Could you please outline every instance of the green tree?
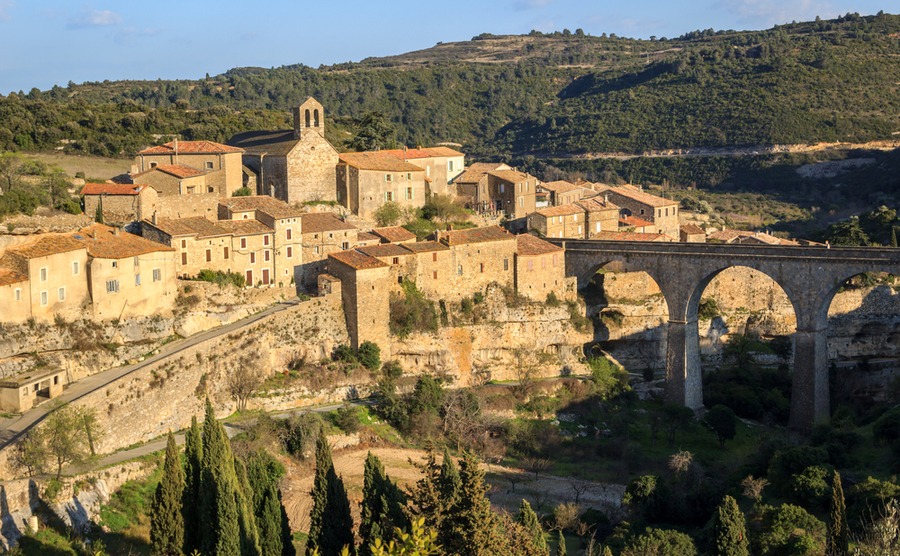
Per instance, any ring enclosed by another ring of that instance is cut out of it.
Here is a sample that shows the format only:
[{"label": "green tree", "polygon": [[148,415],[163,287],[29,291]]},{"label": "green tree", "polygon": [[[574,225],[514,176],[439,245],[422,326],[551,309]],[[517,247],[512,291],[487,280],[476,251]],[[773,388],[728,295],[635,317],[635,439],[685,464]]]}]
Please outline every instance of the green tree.
[{"label": "green tree", "polygon": [[387,201],[374,211],[373,216],[377,224],[381,227],[398,225],[403,215],[403,213],[399,204],[393,201]]},{"label": "green tree", "polygon": [[697,551],[692,539],[687,535],[677,531],[664,529],[648,528],[645,532],[631,541],[621,552],[621,556],[697,556]]},{"label": "green tree", "polygon": [[370,151],[378,149],[393,148],[396,146],[396,129],[382,113],[378,112],[368,112],[358,123],[357,132],[355,137],[347,142],[347,147],[352,150],[359,151]]},{"label": "green tree", "polygon": [[416,515],[423,516],[430,527],[439,532],[444,515],[444,509],[441,497],[440,486],[440,477],[441,467],[437,463],[433,444],[429,440],[426,444],[426,454],[424,463],[416,465],[422,476],[416,483],[410,494],[410,500]]},{"label": "green tree", "polygon": [[869,237],[861,227],[858,217],[854,216],[847,220],[833,224],[829,229],[826,235],[831,244],[838,246],[867,246],[871,244]]},{"label": "green tree", "polygon": [[365,341],[360,344],[358,350],[357,359],[365,368],[371,371],[376,371],[381,367],[380,348],[376,343],[369,341]]},{"label": "green tree", "polygon": [[545,555],[549,554],[544,531],[537,516],[527,501],[523,499],[520,504],[519,511],[516,518],[518,523],[527,531],[529,544],[528,554]]},{"label": "green tree", "polygon": [[306,555],[311,556],[317,549],[322,555],[339,554],[343,548],[347,546],[351,555],[355,553],[352,518],[350,514],[350,507],[343,481],[337,476],[333,464],[330,447],[324,434],[320,434],[316,446],[316,469],[312,491],[313,507],[310,516],[311,523],[307,542]]},{"label": "green tree", "polygon": [[724,448],[726,441],[733,439],[736,435],[736,427],[737,419],[735,413],[729,407],[722,405],[714,405],[706,414],[703,419],[703,424],[714,433],[721,448]]},{"label": "green tree", "polygon": [[391,540],[395,529],[406,529],[409,525],[403,510],[405,498],[400,490],[387,476],[379,459],[370,452],[367,456],[364,467],[364,474],[363,495],[359,533],[362,540],[359,552],[363,556],[371,554],[371,547],[377,538],[387,542]]},{"label": "green tree", "polygon": [[484,556],[500,553],[496,548],[502,542],[498,537],[496,518],[485,495],[487,488],[484,481],[484,475],[480,468],[478,460],[472,453],[467,451],[464,454],[459,466],[460,489],[458,498],[447,513],[445,526],[448,533],[444,549],[449,554]]},{"label": "green tree", "polygon": [[156,489],[150,511],[150,530],[151,550],[153,554],[161,556],[179,556],[183,554],[182,550],[184,541],[184,522],[182,511],[184,484],[185,477],[178,449],[173,436],[170,431],[168,435],[163,470],[163,476]]},{"label": "green tree", "polygon": [[182,511],[185,528],[184,535],[184,545],[183,550],[186,555],[200,550],[201,544],[200,532],[202,528],[199,509],[201,476],[202,463],[203,459],[201,430],[195,415],[185,436],[185,485],[183,490]]},{"label": "green tree", "polygon": [[713,519],[713,528],[712,537],[713,545],[711,555],[716,556],[749,556],[749,542],[746,532],[746,520],[735,499],[730,496],[725,496],[722,503],[717,507]]},{"label": "green tree", "polygon": [[425,518],[421,517],[411,523],[409,533],[399,529],[395,530],[394,535],[396,539],[385,543],[380,539],[376,539],[370,548],[372,556],[430,556],[440,554],[441,548],[437,541],[437,533],[425,525]]},{"label": "green tree", "polygon": [[260,550],[264,556],[281,556],[287,549],[293,553],[293,545],[289,542],[285,546],[285,514],[278,485],[278,481],[284,473],[284,467],[265,451],[258,450],[248,456],[246,465],[248,482],[251,492],[253,514],[256,518]]},{"label": "green tree", "polygon": [[557,546],[555,554],[557,556],[566,556],[567,552],[566,541],[562,530],[561,529],[558,531],[557,542]]},{"label": "green tree", "polygon": [[242,548],[241,514],[238,497],[239,484],[235,471],[233,456],[223,427],[216,419],[211,402],[207,398],[202,437],[202,458],[200,478],[199,519],[200,528],[201,552],[205,554],[227,555],[240,553]]},{"label": "green tree", "polygon": [[826,543],[826,556],[849,556],[849,531],[847,521],[846,508],[841,478],[840,474],[835,470],[833,475],[832,488],[832,493],[827,530]]},{"label": "green tree", "polygon": [[59,480],[63,466],[71,464],[77,464],[85,461],[93,454],[92,443],[98,434],[95,418],[92,410],[68,405],[64,405],[51,412],[42,425],[41,437],[44,441],[48,455],[54,461],[56,468],[56,479]]}]

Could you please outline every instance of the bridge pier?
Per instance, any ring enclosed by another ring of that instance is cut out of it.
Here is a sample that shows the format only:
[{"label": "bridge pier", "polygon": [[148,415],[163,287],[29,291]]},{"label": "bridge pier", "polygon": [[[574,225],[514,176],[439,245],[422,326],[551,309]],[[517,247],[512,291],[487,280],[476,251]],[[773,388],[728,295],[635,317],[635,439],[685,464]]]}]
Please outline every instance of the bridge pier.
[{"label": "bridge pier", "polygon": [[827,329],[820,327],[810,330],[798,330],[793,334],[794,352],[794,363],[790,415],[790,428],[809,432],[816,424],[828,422],[830,415],[829,374],[827,352]]},{"label": "bridge pier", "polygon": [[696,317],[687,321],[669,320],[667,330],[666,367],[666,399],[668,403],[680,405],[696,410],[703,407],[702,382],[699,347],[699,336],[698,323]]}]

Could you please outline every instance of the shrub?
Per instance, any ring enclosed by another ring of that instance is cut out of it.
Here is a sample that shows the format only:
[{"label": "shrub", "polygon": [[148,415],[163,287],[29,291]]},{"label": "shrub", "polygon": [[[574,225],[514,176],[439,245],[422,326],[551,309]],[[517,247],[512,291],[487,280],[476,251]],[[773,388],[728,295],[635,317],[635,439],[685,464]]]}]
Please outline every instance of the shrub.
[{"label": "shrub", "polygon": [[715,405],[706,414],[703,419],[703,424],[715,434],[720,446],[724,448],[725,442],[732,439],[736,436],[736,425],[737,419],[734,412],[726,406],[722,405]]},{"label": "shrub", "polygon": [[619,394],[630,389],[629,384],[629,376],[627,372],[619,366],[604,356],[588,358],[588,364],[591,370],[592,378],[595,387],[599,395],[603,398],[609,398]]},{"label": "shrub", "polygon": [[348,433],[353,433],[359,430],[360,426],[359,412],[357,407],[348,404],[343,406],[336,411],[334,421],[339,428]]},{"label": "shrub", "polygon": [[810,466],[818,465],[827,460],[827,453],[823,448],[807,446],[786,449],[776,452],[770,463],[769,478],[773,486],[784,495],[790,495],[794,475],[800,474]]},{"label": "shrub", "polygon": [[873,426],[873,438],[880,443],[888,445],[895,443],[900,439],[900,408],[895,408],[888,411],[876,420]]},{"label": "shrub", "polygon": [[424,294],[417,288],[414,282],[404,279],[402,284],[403,294],[392,294],[390,302],[390,332],[403,339],[414,331],[433,332],[437,331],[438,327],[437,313],[433,302],[425,298]]},{"label": "shrub", "polygon": [[621,553],[622,556],[642,556],[646,555],[663,556],[696,556],[698,553],[693,541],[687,534],[678,531],[665,529],[648,528],[645,532],[629,542]]},{"label": "shrub", "polygon": [[334,361],[356,364],[358,361],[356,352],[347,344],[340,344],[334,348],[331,356]]},{"label": "shrub", "polygon": [[248,187],[244,186],[239,188],[233,192],[232,197],[253,196],[253,191]]},{"label": "shrub", "polygon": [[825,524],[800,507],[788,504],[784,504],[776,508],[764,507],[762,511],[763,517],[763,531],[757,535],[753,553],[765,555],[788,555],[795,556],[824,554],[824,546]]},{"label": "shrub", "polygon": [[380,352],[380,348],[376,343],[369,341],[364,341],[359,347],[357,355],[358,362],[371,371],[376,371],[381,367]]},{"label": "shrub", "polygon": [[705,298],[700,301],[698,309],[698,318],[702,320],[710,320],[721,315],[721,311],[715,299],[709,298]]},{"label": "shrub", "polygon": [[584,315],[579,306],[575,301],[567,301],[566,303],[572,324],[575,329],[580,332],[586,332],[590,331],[591,324],[591,320]]},{"label": "shrub", "polygon": [[794,499],[805,507],[816,510],[820,510],[824,508],[831,490],[827,478],[830,473],[825,467],[818,465],[808,467],[800,473],[793,476],[791,487]]},{"label": "shrub", "polygon": [[378,226],[382,227],[395,225],[399,223],[403,214],[400,206],[398,203],[391,201],[387,201],[376,210],[373,215]]},{"label": "shrub", "polygon": [[546,304],[551,307],[556,307],[560,306],[561,302],[554,292],[550,291],[547,295],[546,300]]},{"label": "shrub", "polygon": [[197,280],[213,283],[219,286],[220,288],[228,285],[232,285],[238,288],[243,288],[246,284],[246,280],[244,276],[239,273],[233,272],[214,271],[209,269],[202,269],[197,276]]}]

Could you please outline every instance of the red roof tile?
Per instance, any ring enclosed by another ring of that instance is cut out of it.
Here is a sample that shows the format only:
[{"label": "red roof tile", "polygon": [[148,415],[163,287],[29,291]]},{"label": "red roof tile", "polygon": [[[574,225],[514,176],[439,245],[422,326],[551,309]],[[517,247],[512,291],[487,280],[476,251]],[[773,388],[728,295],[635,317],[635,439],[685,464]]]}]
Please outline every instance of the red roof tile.
[{"label": "red roof tile", "polygon": [[444,232],[440,232],[440,241],[448,245],[455,245],[510,240],[516,237],[497,225],[488,227],[476,228]]},{"label": "red roof tile", "polygon": [[177,141],[177,153],[175,141],[156,146],[150,147],[138,152],[139,155],[159,155],[182,154],[213,154],[244,153],[243,149],[222,144],[210,141]]},{"label": "red roof tile", "polygon": [[[27,276],[13,269],[0,266],[0,286],[7,286],[12,284],[24,282],[28,280]],[[1,260],[0,264],[2,264]]]},{"label": "red roof tile", "polygon": [[398,244],[388,243],[371,246],[366,246],[357,248],[358,251],[367,255],[375,257],[391,257],[408,256],[414,254],[409,250]]},{"label": "red roof tile", "polygon": [[221,220],[217,222],[217,226],[231,234],[237,236],[257,235],[273,233],[273,229],[259,221],[254,219],[246,220]]},{"label": "red roof tile", "polygon": [[392,156],[381,151],[372,151],[369,152],[343,153],[339,155],[340,161],[344,163],[362,170],[367,170],[391,172],[424,172],[424,169],[420,167]]},{"label": "red roof tile", "polygon": [[170,247],[124,231],[116,234],[114,228],[100,224],[93,224],[72,235],[72,238],[80,242],[92,257],[108,259],[121,259],[156,252],[175,251]]},{"label": "red roof tile", "polygon": [[615,241],[631,241],[654,242],[661,242],[672,241],[674,240],[664,234],[652,233],[624,232],[610,232],[601,232],[591,235],[592,239],[598,240]]},{"label": "red roof tile", "polygon": [[393,226],[389,227],[377,228],[370,231],[373,233],[383,239],[383,241],[395,243],[409,241],[413,241],[416,239],[416,235],[400,226]]},{"label": "red roof tile", "polygon": [[685,224],[680,226],[680,231],[686,234],[691,235],[697,235],[701,234],[705,235],[705,231],[697,225],[693,224]]},{"label": "red roof tile", "polygon": [[267,214],[273,218],[277,219],[299,217],[305,214],[299,209],[294,208],[282,201],[267,195],[259,195],[255,196],[233,197],[219,201],[219,204],[225,206],[233,212],[254,211],[259,211]]},{"label": "red roof tile", "polygon": [[84,246],[76,240],[66,235],[46,235],[33,242],[23,245],[10,248],[8,252],[16,254],[28,259],[32,259],[84,249]]},{"label": "red roof tile", "polygon": [[464,154],[447,147],[438,146],[440,147],[408,148],[410,149],[387,149],[380,151],[395,157],[401,160],[409,160],[426,158],[445,157],[455,157],[464,156]]},{"label": "red roof tile", "polygon": [[355,230],[356,227],[342,220],[331,213],[304,213],[300,215],[301,223],[301,234],[318,233],[329,231]]},{"label": "red roof tile", "polygon": [[564,249],[534,236],[530,234],[520,234],[516,236],[517,244],[517,254],[521,256],[534,256],[564,251]]},{"label": "red roof tile", "polygon": [[645,227],[653,227],[655,223],[633,216],[627,216],[619,218],[619,223],[624,226]]},{"label": "red roof tile", "polygon": [[86,183],[81,192],[81,195],[137,195],[143,191],[148,186],[135,184],[93,183]]},{"label": "red roof tile", "polygon": [[654,207],[668,207],[674,205],[678,205],[677,201],[662,198],[645,192],[637,187],[630,185],[614,186],[600,185],[596,185],[594,189],[599,192],[608,192],[612,194],[617,194],[626,197],[643,204]]},{"label": "red roof tile", "polygon": [[448,246],[442,243],[434,241],[423,241],[421,242],[414,242],[401,244],[404,248],[416,254],[449,250]]},{"label": "red roof tile", "polygon": [[353,268],[357,270],[363,270],[387,267],[390,266],[378,259],[355,250],[346,250],[329,254],[329,259],[333,259]]}]

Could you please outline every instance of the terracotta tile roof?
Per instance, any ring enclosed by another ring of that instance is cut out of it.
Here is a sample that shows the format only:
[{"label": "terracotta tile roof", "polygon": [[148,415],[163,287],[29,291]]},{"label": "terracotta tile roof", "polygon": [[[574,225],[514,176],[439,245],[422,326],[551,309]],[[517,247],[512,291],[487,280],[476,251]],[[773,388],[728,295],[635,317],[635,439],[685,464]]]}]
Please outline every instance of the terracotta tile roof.
[{"label": "terracotta tile roof", "polygon": [[531,178],[528,174],[514,170],[494,170],[487,172],[488,174],[504,181],[515,184]]},{"label": "terracotta tile roof", "polygon": [[[7,286],[12,284],[24,282],[28,281],[28,276],[17,271],[17,270],[3,266],[0,266],[0,286]],[[0,265],[4,265],[4,261],[0,259]]]},{"label": "terracotta tile roof", "polygon": [[338,261],[357,270],[362,270],[389,267],[390,266],[378,259],[355,250],[346,250],[329,254],[329,259],[333,259]]},{"label": "terracotta tile roof", "polygon": [[173,237],[195,235],[199,238],[202,237],[213,237],[217,236],[228,235],[228,231],[218,226],[218,223],[202,217],[174,218],[165,218],[159,217],[155,225],[148,220],[143,221],[143,225],[150,225]]},{"label": "terracotta tile roof", "polygon": [[680,231],[686,234],[691,235],[696,235],[700,234],[705,235],[705,231],[697,225],[693,224],[685,224],[680,226]]},{"label": "terracotta tile roof", "polygon": [[555,245],[538,238],[530,234],[520,234],[516,236],[517,244],[517,254],[521,256],[534,256],[564,251],[564,249]]},{"label": "terracotta tile roof", "polygon": [[[177,154],[213,154],[244,153],[243,149],[210,141],[177,141]],[[175,146],[175,142],[171,142],[161,145],[150,147],[137,153],[140,155],[165,155],[176,154]]]},{"label": "terracotta tile roof", "polygon": [[71,235],[72,237],[81,243],[92,257],[108,259],[120,259],[142,255],[148,253],[174,251],[173,248],[124,231],[116,235],[114,228],[100,224],[93,224]]},{"label": "terracotta tile roof", "polygon": [[304,213],[300,215],[301,223],[301,234],[315,233],[319,233],[328,231],[355,230],[356,227],[342,220],[331,213]]},{"label": "terracotta tile roof", "polygon": [[361,231],[357,233],[357,243],[369,243],[371,242],[376,243],[381,243],[381,238],[374,234],[367,232],[363,232]]},{"label": "terracotta tile roof", "polygon": [[649,206],[656,207],[669,207],[675,205],[679,205],[677,201],[666,199],[647,193],[632,185],[624,185],[615,187],[604,185],[597,185],[594,189],[599,192],[608,192],[612,194],[618,194]]},{"label": "terracotta tile roof", "polygon": [[367,255],[375,257],[391,257],[408,256],[414,254],[409,250],[399,244],[389,243],[379,244],[379,245],[360,247],[357,250]]},{"label": "terracotta tile roof", "polygon": [[29,259],[39,258],[83,249],[85,248],[81,243],[69,236],[65,235],[51,235],[47,234],[33,242],[8,249],[8,252]]},{"label": "terracotta tile roof", "polygon": [[548,218],[559,216],[565,216],[584,213],[586,209],[574,203],[573,204],[569,204],[550,207],[535,211],[535,213]]},{"label": "terracotta tile roof", "polygon": [[598,240],[615,241],[631,241],[654,242],[668,242],[674,240],[664,234],[652,233],[624,232],[619,231],[615,232],[604,232],[603,231],[592,235],[592,239]]},{"label": "terracotta tile roof", "polygon": [[144,185],[132,184],[96,183],[88,183],[82,188],[81,195],[137,195],[143,191],[148,186]]},{"label": "terracotta tile roof", "polygon": [[262,212],[276,219],[299,217],[304,214],[301,210],[294,208],[282,201],[267,195],[260,195],[256,196],[234,197],[219,201],[219,204],[225,206],[233,212],[251,211],[252,210]]},{"label": "terracotta tile roof", "polygon": [[373,229],[370,231],[384,240],[382,241],[397,243],[397,242],[412,241],[416,240],[416,235],[400,226],[394,226],[390,227],[386,227]]},{"label": "terracotta tile roof", "polygon": [[203,175],[207,173],[207,172],[188,166],[179,164],[177,165],[159,165],[146,171],[135,174],[132,175],[132,178],[139,178],[153,172],[160,172],[182,179]]},{"label": "terracotta tile roof", "polygon": [[763,232],[757,232],[737,230],[730,230],[726,229],[709,235],[708,239],[715,241],[721,241],[727,243],[757,243],[771,245],[800,245],[799,242],[789,239],[779,238]]},{"label": "terracotta tile roof", "polygon": [[653,227],[654,223],[643,219],[632,216],[628,216],[619,218],[619,223],[624,226],[645,227]]},{"label": "terracotta tile roof", "polygon": [[445,157],[455,157],[464,156],[464,154],[447,147],[440,146],[438,147],[412,148],[408,149],[386,149],[379,152],[393,156],[402,160],[409,160],[426,158]]},{"label": "terracotta tile roof", "polygon": [[597,212],[609,210],[618,211],[620,207],[610,201],[604,200],[598,196],[579,200],[573,203],[584,208],[588,212]]},{"label": "terracotta tile roof", "polygon": [[423,241],[421,242],[403,243],[402,247],[416,254],[440,251],[445,251],[450,250],[448,246],[442,243],[434,241]]},{"label": "terracotta tile roof", "polygon": [[477,183],[489,172],[502,169],[510,169],[505,163],[489,163],[477,162],[469,165],[462,174],[461,174],[454,179],[454,183]]},{"label": "terracotta tile roof", "polygon": [[440,232],[440,241],[450,246],[465,244],[511,240],[516,237],[497,225],[488,227],[476,228],[444,232]]},{"label": "terracotta tile roof", "polygon": [[539,186],[554,193],[562,193],[584,188],[582,186],[574,184],[564,180],[557,180],[559,181],[545,182]]},{"label": "terracotta tile roof", "polygon": [[268,234],[273,233],[273,229],[259,221],[254,219],[246,220],[222,220],[217,222],[217,226],[227,232],[236,236],[242,236]]},{"label": "terracotta tile roof", "polygon": [[362,170],[382,171],[391,172],[425,172],[422,168],[411,163],[402,160],[381,151],[367,152],[343,153],[339,155],[340,161],[344,163]]}]

